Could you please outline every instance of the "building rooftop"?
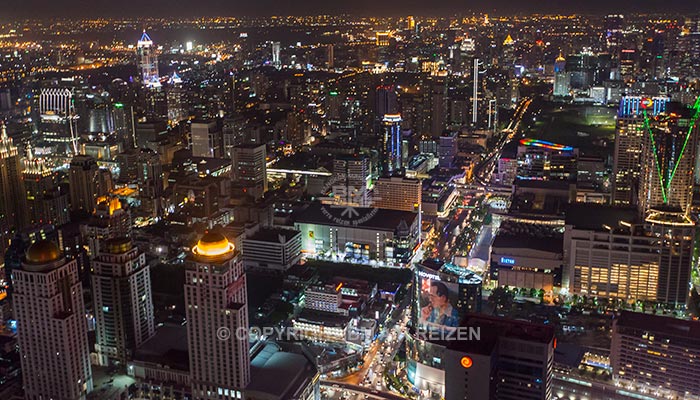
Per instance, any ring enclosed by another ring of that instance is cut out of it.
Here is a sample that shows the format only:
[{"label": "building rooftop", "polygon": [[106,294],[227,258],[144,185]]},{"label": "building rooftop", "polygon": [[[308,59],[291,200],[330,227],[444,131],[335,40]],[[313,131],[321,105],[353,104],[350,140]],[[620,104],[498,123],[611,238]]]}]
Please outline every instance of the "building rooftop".
[{"label": "building rooftop", "polygon": [[700,341],[700,321],[683,320],[674,318],[648,314],[625,311],[622,312],[616,321],[616,327],[621,327],[647,330],[658,334],[662,334],[671,336],[688,338]]},{"label": "building rooftop", "polygon": [[575,203],[567,206],[565,221],[566,225],[571,225],[579,229],[604,230],[605,225],[613,228],[618,227],[621,221],[627,222],[632,224],[638,222],[638,211],[634,208],[626,208],[592,204],[588,203]]},{"label": "building rooftop", "polygon": [[557,253],[562,253],[563,249],[563,237],[537,237],[522,233],[523,234],[498,234],[493,241],[492,248],[510,248],[529,249]]},{"label": "building rooftop", "polygon": [[548,325],[538,324],[510,319],[470,313],[466,315],[459,326],[471,328],[479,328],[480,334],[480,340],[452,340],[447,342],[447,347],[454,350],[482,354],[491,354],[499,339],[504,338],[513,339],[544,344],[552,343],[555,339],[554,334],[554,328]]},{"label": "building rooftop", "polygon": [[136,351],[134,357],[135,360],[166,365],[171,368],[183,371],[189,371],[189,356],[187,342],[187,334],[186,327],[182,325],[172,324],[165,324],[157,329],[152,337],[141,345]]},{"label": "building rooftop", "polygon": [[296,236],[301,234],[299,231],[293,229],[277,228],[262,228],[250,236],[245,239],[249,240],[279,243],[287,242]]},{"label": "building rooftop", "polygon": [[[417,213],[405,211],[371,208],[353,207],[356,213],[354,217],[347,215],[346,207],[324,205],[319,202],[313,202],[296,216],[296,222],[336,226],[345,226],[393,232],[400,224],[402,220],[410,227],[417,218]],[[349,222],[346,224],[342,222]]]},{"label": "building rooftop", "polygon": [[300,354],[282,351],[280,347],[274,343],[267,343],[251,360],[251,380],[246,388],[246,392],[253,391],[268,394],[280,399],[295,398],[295,394],[307,387],[316,373],[316,369],[307,358]]}]

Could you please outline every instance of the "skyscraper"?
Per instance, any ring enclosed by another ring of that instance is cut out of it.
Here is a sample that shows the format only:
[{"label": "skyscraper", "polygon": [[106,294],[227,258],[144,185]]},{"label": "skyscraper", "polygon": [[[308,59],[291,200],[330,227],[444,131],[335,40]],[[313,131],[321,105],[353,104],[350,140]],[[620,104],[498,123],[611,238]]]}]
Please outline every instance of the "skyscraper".
[{"label": "skyscraper", "polygon": [[205,121],[201,121],[193,122],[191,126],[192,155],[195,157],[207,157],[218,158],[223,156],[223,135],[221,125],[215,120],[209,120]]},{"label": "skyscraper", "polygon": [[647,105],[651,100],[651,107],[641,108],[642,97],[636,96],[626,96],[621,100],[618,112],[616,125],[612,190],[612,204],[620,206],[633,205],[637,203],[639,193],[640,164],[642,160],[642,143],[645,133],[644,115],[654,118],[666,109],[669,99],[665,97],[657,97],[644,100]]},{"label": "skyscraper", "polygon": [[669,317],[624,311],[613,323],[610,359],[613,375],[622,385],[638,385],[650,389],[662,388],[669,393],[667,398],[692,398],[700,395],[700,383],[696,378],[700,368],[696,360],[700,351],[700,322],[690,320],[681,320]]},{"label": "skyscraper", "polygon": [[277,41],[273,41],[271,45],[272,61],[272,65],[277,68],[281,68],[280,50],[281,44]]},{"label": "skyscraper", "polygon": [[665,112],[653,117],[646,110],[654,104],[647,99],[643,99],[641,105],[643,113],[642,134],[642,154],[641,189],[639,195],[639,206],[641,211],[645,212],[659,208],[670,209],[688,215],[692,199],[693,174],[695,166],[696,152],[699,137],[698,120],[700,113],[700,97],[692,109],[678,103],[669,103]]},{"label": "skyscraper", "polygon": [[382,146],[381,150],[382,158],[382,167],[384,175],[396,173],[402,169],[402,160],[401,115],[397,114],[387,114],[383,116],[382,125],[382,135],[381,140]]},{"label": "skyscraper", "polygon": [[25,395],[27,399],[48,399],[83,400],[92,389],[92,379],[82,289],[78,274],[78,265],[75,259],[67,260],[54,242],[44,240],[32,244],[27,251],[25,259],[20,270],[13,271],[14,303],[18,324],[18,335]]},{"label": "skyscraper", "polygon": [[370,181],[371,177],[371,167],[369,158],[363,155],[349,155],[347,156],[338,156],[334,159],[330,190],[331,188],[335,201],[340,205],[351,205],[361,207],[369,207],[371,203],[369,192]]},{"label": "skyscraper", "polygon": [[144,29],[141,39],[137,43],[138,66],[142,81],[145,86],[160,86],[159,80],[158,61],[156,50],[150,37]]},{"label": "skyscraper", "polygon": [[[28,215],[28,222],[31,224],[66,222],[58,215],[54,215],[56,211],[60,211],[51,206],[50,200],[56,196],[56,187],[53,173],[43,158],[34,158],[32,149],[27,147],[27,156],[24,160],[24,169],[22,174],[26,192],[26,199]],[[67,196],[59,193],[58,195],[63,197],[63,205],[68,208]],[[67,209],[63,212],[68,213]]]},{"label": "skyscraper", "polygon": [[257,199],[263,196],[268,188],[266,173],[266,148],[265,144],[259,145],[250,144],[252,145],[243,145],[232,147],[232,178],[235,183],[243,187],[245,193],[250,195]]},{"label": "skyscraper", "polygon": [[82,235],[86,240],[90,257],[95,257],[102,252],[102,248],[106,239],[131,236],[131,215],[128,209],[123,208],[120,200],[114,197],[103,196],[97,199],[94,210],[88,222],[80,227]]},{"label": "skyscraper", "polygon": [[246,278],[240,254],[223,235],[216,233],[206,233],[192,250],[187,260],[185,291],[187,327],[192,393],[193,399],[199,400],[220,399],[240,399],[242,391],[250,381],[250,369],[249,346],[247,334],[248,320],[246,301]]},{"label": "skyscraper", "polygon": [[82,210],[88,213],[92,211],[97,197],[102,191],[100,188],[99,169],[95,159],[91,156],[85,155],[76,155],[71,161],[69,171],[69,179],[70,191],[71,209],[74,211]]},{"label": "skyscraper", "polygon": [[95,305],[94,309],[96,321],[96,348],[99,364],[105,366],[115,365],[124,366],[132,356],[134,350],[154,334],[154,320],[151,287],[150,269],[146,261],[145,254],[133,245],[131,239],[124,237],[108,239],[93,262],[92,285]]},{"label": "skyscraper", "polygon": [[24,186],[21,174],[20,159],[18,152],[18,148],[14,145],[13,140],[7,134],[4,123],[0,125],[0,251],[4,252],[13,233],[13,231],[24,226],[25,220],[25,195]]},{"label": "skyscraper", "polygon": [[375,96],[375,114],[377,119],[382,119],[387,114],[395,114],[399,113],[399,109],[397,95],[394,85],[381,85],[376,88]]}]

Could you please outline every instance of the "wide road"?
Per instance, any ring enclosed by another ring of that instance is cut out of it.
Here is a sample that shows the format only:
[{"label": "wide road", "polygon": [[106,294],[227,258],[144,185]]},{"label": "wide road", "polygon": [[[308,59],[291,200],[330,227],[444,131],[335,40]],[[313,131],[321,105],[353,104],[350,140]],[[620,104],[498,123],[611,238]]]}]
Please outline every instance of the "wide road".
[{"label": "wide road", "polygon": [[523,98],[519,104],[513,117],[508,125],[503,131],[506,135],[502,136],[501,140],[497,144],[491,151],[484,160],[484,161],[477,166],[474,172],[474,179],[475,183],[485,186],[488,186],[496,162],[499,158],[505,144],[514,138],[518,131],[523,117],[527,111],[532,102],[532,98]]}]

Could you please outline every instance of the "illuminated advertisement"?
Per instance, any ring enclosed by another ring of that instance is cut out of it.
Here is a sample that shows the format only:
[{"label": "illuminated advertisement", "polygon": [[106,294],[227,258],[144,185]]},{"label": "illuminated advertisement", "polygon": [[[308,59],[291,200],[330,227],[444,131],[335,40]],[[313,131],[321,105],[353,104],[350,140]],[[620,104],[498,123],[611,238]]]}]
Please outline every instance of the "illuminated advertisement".
[{"label": "illuminated advertisement", "polygon": [[458,284],[435,279],[437,276],[430,277],[429,274],[425,274],[418,278],[420,282],[419,310],[418,314],[419,322],[424,328],[446,328],[458,327],[460,318],[457,306],[458,302]]}]

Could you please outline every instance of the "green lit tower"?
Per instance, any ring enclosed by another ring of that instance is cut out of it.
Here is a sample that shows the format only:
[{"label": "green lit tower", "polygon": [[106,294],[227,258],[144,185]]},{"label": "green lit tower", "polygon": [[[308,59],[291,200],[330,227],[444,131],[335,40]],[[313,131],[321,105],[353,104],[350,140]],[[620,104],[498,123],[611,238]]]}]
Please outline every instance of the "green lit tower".
[{"label": "green lit tower", "polygon": [[692,197],[692,189],[697,145],[699,136],[697,119],[700,112],[700,97],[691,108],[677,103],[669,103],[666,111],[653,116],[643,107],[652,105],[651,101],[642,100],[644,120],[640,128],[642,132],[641,187],[638,204],[641,212],[647,217],[658,211],[679,213],[686,217],[689,213]]},{"label": "green lit tower", "polygon": [[690,215],[694,167],[699,133],[698,126],[700,111],[700,98],[690,107],[676,103],[669,103],[665,111],[654,116],[649,115],[646,109],[653,104],[650,100],[642,103],[644,119],[642,130],[643,134],[639,201],[638,205],[645,222],[645,230],[647,237],[657,238],[652,251],[658,254],[657,300],[669,304],[684,306],[688,296],[696,232],[696,221]]}]

